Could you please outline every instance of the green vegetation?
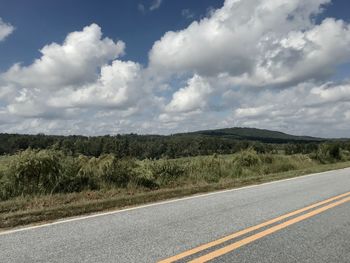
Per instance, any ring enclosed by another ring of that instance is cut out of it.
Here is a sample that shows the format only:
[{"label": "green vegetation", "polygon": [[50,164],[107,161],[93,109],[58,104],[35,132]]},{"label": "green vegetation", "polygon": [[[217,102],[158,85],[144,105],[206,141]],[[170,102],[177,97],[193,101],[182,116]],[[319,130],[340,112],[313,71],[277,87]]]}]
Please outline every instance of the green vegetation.
[{"label": "green vegetation", "polygon": [[0,228],[8,227],[37,221],[48,220],[90,212],[136,204],[201,192],[262,182],[295,176],[311,172],[350,166],[349,142],[332,142],[313,144],[292,143],[280,145],[263,144],[255,142],[246,144],[241,150],[232,154],[216,154],[190,157],[150,159],[121,156],[114,154],[102,154],[96,157],[70,153],[61,149],[33,149],[29,148],[11,155],[0,156]]},{"label": "green vegetation", "polygon": [[20,196],[32,196],[62,193],[80,192],[86,190],[108,190],[113,188],[144,189],[156,189],[193,184],[218,182],[225,178],[237,178],[255,175],[261,175],[305,168],[317,164],[319,159],[323,164],[326,160],[330,162],[341,159],[340,153],[333,153],[333,147],[328,152],[324,150],[325,146],[321,145],[315,156],[314,160],[306,155],[286,155],[265,153],[259,154],[251,148],[232,155],[218,155],[172,159],[151,160],[120,159],[111,154],[98,157],[74,156],[69,156],[57,150],[36,150],[28,149],[11,156],[2,157],[1,161],[0,188],[0,201]]},{"label": "green vegetation", "polygon": [[[324,141],[323,139],[301,136],[294,136],[279,132],[249,128],[232,128],[225,129],[178,134],[168,136],[127,134],[125,135],[88,137],[84,136],[50,136],[41,134],[35,135],[0,134],[0,154],[14,154],[20,150],[24,150],[28,148],[37,149],[51,149],[60,150],[67,154],[93,156],[98,157],[104,154],[113,154],[119,158],[130,157],[140,159],[176,158],[183,157],[203,155],[222,154],[231,154],[252,147],[259,152],[271,152],[277,149],[283,148],[282,144],[290,143],[294,145],[299,144],[301,148],[309,148],[316,147],[319,142]],[[294,150],[298,150],[297,146]]]}]

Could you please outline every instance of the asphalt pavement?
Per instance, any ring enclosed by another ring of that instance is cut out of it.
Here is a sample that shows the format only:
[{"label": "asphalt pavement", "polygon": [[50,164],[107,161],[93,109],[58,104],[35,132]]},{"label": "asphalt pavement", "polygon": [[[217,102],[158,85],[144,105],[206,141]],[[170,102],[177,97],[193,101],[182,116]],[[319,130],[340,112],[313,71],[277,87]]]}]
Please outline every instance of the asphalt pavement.
[{"label": "asphalt pavement", "polygon": [[[67,262],[162,262],[205,262],[209,260],[213,262],[328,262],[350,262],[350,168],[260,185],[163,202],[127,210],[65,220],[32,228],[24,228],[0,233],[0,262]],[[245,233],[234,235],[239,231]],[[287,215],[295,210],[295,214]],[[177,256],[176,261],[170,259]],[[225,242],[219,242],[223,237]]]}]

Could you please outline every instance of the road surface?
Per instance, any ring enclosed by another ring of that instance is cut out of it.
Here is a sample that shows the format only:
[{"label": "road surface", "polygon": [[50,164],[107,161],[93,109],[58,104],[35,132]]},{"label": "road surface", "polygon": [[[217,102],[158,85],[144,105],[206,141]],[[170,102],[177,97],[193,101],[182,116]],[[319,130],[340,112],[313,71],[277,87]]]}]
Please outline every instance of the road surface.
[{"label": "road surface", "polygon": [[5,232],[0,233],[0,262],[122,262],[290,262],[350,262],[350,169],[340,170],[307,176],[255,186],[164,202],[127,210],[71,219],[37,227]]}]

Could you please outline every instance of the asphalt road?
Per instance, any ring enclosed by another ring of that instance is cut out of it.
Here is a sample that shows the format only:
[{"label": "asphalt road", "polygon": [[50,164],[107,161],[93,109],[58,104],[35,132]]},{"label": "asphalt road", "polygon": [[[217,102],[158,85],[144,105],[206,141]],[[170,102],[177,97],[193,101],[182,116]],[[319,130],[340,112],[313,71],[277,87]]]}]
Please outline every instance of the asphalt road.
[{"label": "asphalt road", "polygon": [[[350,192],[350,169],[335,171],[251,187],[199,196],[86,218],[80,218],[34,228],[25,229],[15,232],[0,233],[0,262],[142,262],[156,262],[194,249],[203,244],[209,243],[209,248],[183,258],[175,262],[188,262],[192,260],[196,262],[205,262],[203,257],[209,254],[215,256],[211,262],[342,262],[350,263],[350,193],[319,205],[280,220],[277,218],[286,214],[342,194]],[[242,235],[211,247],[209,242],[231,235],[241,230],[248,231]],[[276,218],[275,222],[250,232],[246,229]]]}]

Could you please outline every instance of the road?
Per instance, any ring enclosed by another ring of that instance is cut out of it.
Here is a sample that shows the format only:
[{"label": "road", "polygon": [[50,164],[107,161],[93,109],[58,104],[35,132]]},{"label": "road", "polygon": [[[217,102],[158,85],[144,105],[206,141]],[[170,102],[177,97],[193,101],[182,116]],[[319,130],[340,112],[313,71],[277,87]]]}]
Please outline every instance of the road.
[{"label": "road", "polygon": [[350,262],[350,169],[339,170],[260,185],[170,201],[127,210],[71,219],[41,226],[0,233],[0,262],[147,262],[222,262],[346,262]]}]

